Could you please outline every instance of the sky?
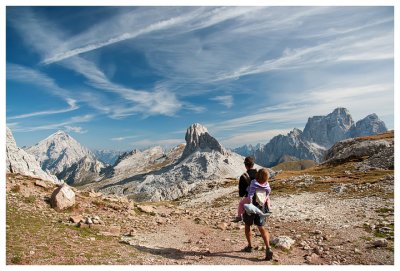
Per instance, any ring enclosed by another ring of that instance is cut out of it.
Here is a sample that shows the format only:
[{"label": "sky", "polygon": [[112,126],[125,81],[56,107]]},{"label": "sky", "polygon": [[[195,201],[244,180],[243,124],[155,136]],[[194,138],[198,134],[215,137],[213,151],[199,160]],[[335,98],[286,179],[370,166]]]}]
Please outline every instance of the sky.
[{"label": "sky", "polygon": [[59,130],[64,130],[84,145],[92,149],[129,150],[157,145],[173,146],[184,142],[186,129],[193,123],[202,123],[210,133],[226,147],[232,148],[246,144],[266,143],[274,136],[287,133],[294,128],[303,129],[309,117],[328,114],[338,107],[347,107],[355,122],[374,112],[384,121],[389,129],[394,129],[394,8],[388,7],[274,6],[240,7],[234,6],[154,7],[6,7],[6,124],[12,130],[18,146],[30,146]]}]

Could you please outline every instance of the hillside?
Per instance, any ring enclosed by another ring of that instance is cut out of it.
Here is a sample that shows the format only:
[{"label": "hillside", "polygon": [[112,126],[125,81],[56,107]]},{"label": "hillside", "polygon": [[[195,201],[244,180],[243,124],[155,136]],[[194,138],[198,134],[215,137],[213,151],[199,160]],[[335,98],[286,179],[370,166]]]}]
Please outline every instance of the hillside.
[{"label": "hillside", "polygon": [[273,170],[278,171],[280,170],[285,171],[289,171],[302,170],[307,169],[316,165],[318,164],[315,161],[311,160],[300,160],[298,161],[289,161],[280,163],[272,168]]},{"label": "hillside", "polygon": [[[295,242],[289,249],[273,248],[274,256],[272,263],[263,261],[263,243],[259,234],[254,237],[255,252],[251,253],[240,252],[246,244],[242,222],[236,223],[229,221],[235,216],[238,200],[236,179],[220,179],[198,186],[186,196],[173,201],[147,202],[140,203],[126,198],[75,189],[76,201],[74,207],[58,212],[49,207],[48,200],[56,185],[49,183],[44,187],[35,185],[37,179],[16,174],[8,174],[6,180],[6,235],[6,264],[96,264],[199,265],[302,265],[306,264],[367,265],[394,265],[394,169],[370,168],[366,171],[358,169],[357,164],[364,161],[358,160],[332,164],[327,163],[301,171],[289,171],[281,173],[271,182],[272,192],[271,197],[273,213],[268,222],[272,240],[279,236],[287,236]],[[86,222],[89,218],[96,219],[100,224],[89,225],[82,222],[80,228],[70,220],[79,216]],[[361,140],[371,141],[370,137]]]}]

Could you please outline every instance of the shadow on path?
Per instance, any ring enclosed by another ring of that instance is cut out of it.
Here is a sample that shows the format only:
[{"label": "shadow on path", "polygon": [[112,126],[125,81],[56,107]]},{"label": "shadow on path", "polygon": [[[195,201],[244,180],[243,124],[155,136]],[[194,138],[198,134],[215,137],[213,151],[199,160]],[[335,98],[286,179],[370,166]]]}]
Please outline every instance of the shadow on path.
[{"label": "shadow on path", "polygon": [[237,259],[247,260],[255,262],[260,262],[264,260],[255,258],[250,258],[233,255],[229,253],[244,253],[241,251],[236,251],[214,252],[216,253],[208,252],[186,251],[174,248],[153,248],[137,245],[131,245],[136,249],[143,252],[149,253],[154,255],[158,255],[167,258],[177,260],[185,259],[186,256],[194,256],[217,257],[221,257]]}]

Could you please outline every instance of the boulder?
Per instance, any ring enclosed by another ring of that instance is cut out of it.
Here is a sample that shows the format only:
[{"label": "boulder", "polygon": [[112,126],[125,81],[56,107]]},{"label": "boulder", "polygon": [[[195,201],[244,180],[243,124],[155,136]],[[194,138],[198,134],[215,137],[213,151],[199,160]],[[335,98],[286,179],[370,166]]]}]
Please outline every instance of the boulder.
[{"label": "boulder", "polygon": [[296,242],[294,240],[287,236],[280,236],[273,238],[271,241],[272,245],[273,245],[278,248],[287,249],[285,250],[290,250],[291,246]]},{"label": "boulder", "polygon": [[51,197],[50,201],[51,207],[57,210],[62,210],[72,206],[75,204],[75,194],[69,186],[65,184],[63,184],[63,185],[55,189],[52,194]]}]

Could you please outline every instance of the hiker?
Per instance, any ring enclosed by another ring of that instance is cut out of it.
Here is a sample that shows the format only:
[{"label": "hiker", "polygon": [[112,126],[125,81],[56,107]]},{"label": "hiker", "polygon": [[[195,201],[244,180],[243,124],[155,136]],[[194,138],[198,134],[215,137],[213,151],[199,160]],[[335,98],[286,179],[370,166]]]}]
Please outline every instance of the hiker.
[{"label": "hiker", "polygon": [[[258,171],[256,175],[256,179],[253,179],[250,184],[248,190],[248,201],[252,202],[252,204],[258,208],[264,213],[268,212],[270,208],[269,203],[269,195],[271,191],[270,186],[268,182],[269,176],[269,170],[263,168]],[[259,230],[265,244],[266,248],[266,253],[265,260],[269,261],[272,260],[273,253],[270,246],[269,241],[269,232],[264,227],[266,220],[265,216],[261,216],[257,214],[247,214],[246,211],[243,215],[243,220],[245,224],[245,234],[248,244],[242,251],[248,252],[252,252],[252,244],[251,227],[253,224],[257,226]]]},{"label": "hiker", "polygon": [[234,218],[234,222],[238,222],[242,220],[242,216],[245,211],[244,208],[244,204],[250,203],[248,196],[248,192],[247,190],[250,184],[251,180],[255,179],[256,178],[257,170],[253,168],[254,166],[254,158],[250,156],[249,156],[245,158],[244,163],[246,169],[246,173],[242,174],[239,180],[239,196],[243,198],[241,200],[239,203],[237,211],[237,215],[235,219]]}]

